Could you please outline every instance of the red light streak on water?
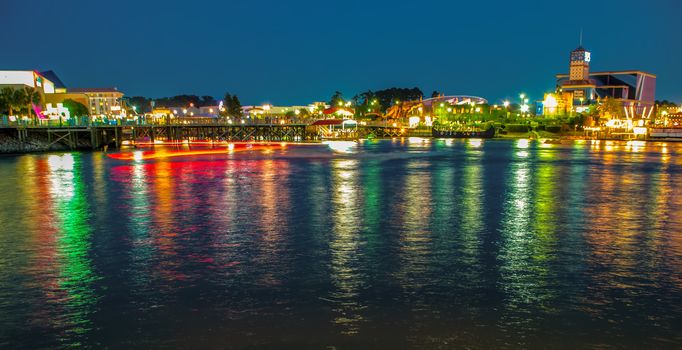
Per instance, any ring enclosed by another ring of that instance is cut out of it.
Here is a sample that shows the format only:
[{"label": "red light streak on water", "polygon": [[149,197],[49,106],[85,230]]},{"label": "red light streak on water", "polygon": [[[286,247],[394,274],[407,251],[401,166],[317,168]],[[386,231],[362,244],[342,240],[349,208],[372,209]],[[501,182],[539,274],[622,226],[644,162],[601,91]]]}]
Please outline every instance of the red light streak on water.
[{"label": "red light streak on water", "polygon": [[162,158],[182,157],[206,155],[227,154],[244,151],[258,151],[267,152],[276,149],[283,149],[287,143],[266,143],[262,144],[258,143],[230,143],[227,148],[211,149],[183,150],[153,150],[126,152],[107,154],[108,157],[113,159],[130,161],[135,160],[150,160]]}]

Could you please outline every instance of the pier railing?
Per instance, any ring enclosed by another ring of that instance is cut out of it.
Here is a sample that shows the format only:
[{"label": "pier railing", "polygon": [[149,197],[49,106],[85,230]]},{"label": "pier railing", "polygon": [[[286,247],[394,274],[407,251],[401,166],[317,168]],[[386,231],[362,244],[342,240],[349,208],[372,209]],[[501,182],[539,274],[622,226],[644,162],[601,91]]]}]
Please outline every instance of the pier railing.
[{"label": "pier railing", "polygon": [[[294,118],[290,119],[274,118],[259,119],[249,118],[214,118],[192,117],[176,117],[172,118],[164,117],[160,118],[146,117],[124,118],[125,119],[113,118],[102,118],[82,117],[51,119],[26,118],[12,119],[7,116],[0,116],[0,127],[21,128],[75,128],[80,127],[149,126],[228,126],[251,125],[310,125],[320,119],[314,118]],[[385,121],[363,121],[358,125],[365,127],[409,128],[401,123]]]}]

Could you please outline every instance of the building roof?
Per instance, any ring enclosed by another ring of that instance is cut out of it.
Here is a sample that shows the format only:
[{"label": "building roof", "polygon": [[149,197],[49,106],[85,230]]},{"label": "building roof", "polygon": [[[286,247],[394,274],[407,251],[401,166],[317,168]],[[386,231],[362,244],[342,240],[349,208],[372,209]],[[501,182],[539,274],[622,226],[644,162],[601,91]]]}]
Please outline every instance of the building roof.
[{"label": "building roof", "polygon": [[68,88],[67,91],[69,93],[105,93],[110,92],[123,93],[119,91],[114,87],[110,87],[112,88]]},{"label": "building roof", "polygon": [[323,113],[327,115],[332,114],[339,112],[349,114],[353,114],[355,113],[354,109],[350,108],[342,107],[331,107],[324,110]]},{"label": "building roof", "polygon": [[55,88],[66,88],[65,84],[59,78],[54,71],[50,70],[42,72],[40,72],[40,76],[41,75],[50,81],[54,84]]},{"label": "building roof", "polygon": [[[643,71],[637,70],[623,70],[621,71],[615,71],[589,72],[589,76],[604,75],[609,75],[632,74],[639,74],[647,76],[654,78],[656,78],[656,74],[648,73]],[[569,76],[569,74],[562,73],[560,74],[556,74],[556,79],[565,78]]]},{"label": "building roof", "polygon": [[564,81],[560,84],[563,86],[570,87],[593,87],[597,84],[596,83],[593,79],[590,79],[586,80],[570,80]]}]

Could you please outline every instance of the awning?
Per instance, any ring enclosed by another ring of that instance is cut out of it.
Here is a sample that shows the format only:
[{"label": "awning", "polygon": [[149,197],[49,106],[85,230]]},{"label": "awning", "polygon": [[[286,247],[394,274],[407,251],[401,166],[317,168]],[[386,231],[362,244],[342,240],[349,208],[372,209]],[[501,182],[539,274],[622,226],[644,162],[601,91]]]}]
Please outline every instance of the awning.
[{"label": "awning", "polygon": [[343,122],[343,120],[339,119],[327,119],[323,120],[318,120],[311,124],[313,126],[318,126],[337,125],[341,125]]},{"label": "awning", "polygon": [[324,110],[323,113],[327,115],[332,114],[338,113],[350,115],[354,114],[354,110],[350,108],[336,107],[332,107]]}]

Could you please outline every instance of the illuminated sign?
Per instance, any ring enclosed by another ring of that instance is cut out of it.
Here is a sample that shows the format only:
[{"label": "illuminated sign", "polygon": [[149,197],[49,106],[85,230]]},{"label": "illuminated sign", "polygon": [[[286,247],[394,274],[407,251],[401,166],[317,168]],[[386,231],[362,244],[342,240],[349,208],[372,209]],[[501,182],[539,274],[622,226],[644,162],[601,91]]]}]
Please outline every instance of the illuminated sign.
[{"label": "illuminated sign", "polygon": [[585,54],[584,61],[586,62],[590,62],[591,60],[591,53],[589,52],[585,52]]}]

